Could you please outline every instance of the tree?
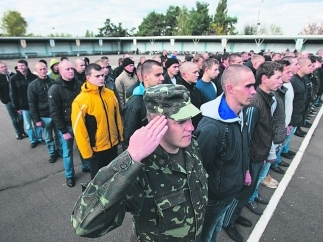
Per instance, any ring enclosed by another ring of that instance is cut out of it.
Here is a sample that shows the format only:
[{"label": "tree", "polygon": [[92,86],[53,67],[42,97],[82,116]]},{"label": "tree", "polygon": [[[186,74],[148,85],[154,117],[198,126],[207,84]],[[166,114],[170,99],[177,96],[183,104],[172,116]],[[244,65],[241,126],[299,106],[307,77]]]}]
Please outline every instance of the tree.
[{"label": "tree", "polygon": [[91,37],[90,32],[89,30],[86,30],[85,37]]},{"label": "tree", "polygon": [[232,17],[227,14],[228,11],[227,6],[227,0],[220,0],[216,9],[216,12],[213,19],[213,23],[211,25],[210,31],[212,34],[221,35],[232,35],[237,34],[235,29],[234,24],[236,24],[238,20],[237,17]]},{"label": "tree", "polygon": [[257,25],[254,25],[246,24],[243,29],[243,34],[246,35],[255,35],[257,32]]},{"label": "tree", "polygon": [[323,23],[320,24],[316,23],[309,23],[308,25],[303,28],[299,34],[302,35],[323,35]]},{"label": "tree", "polygon": [[138,27],[139,30],[137,34],[135,35],[140,36],[161,36],[165,35],[167,26],[165,23],[165,16],[161,13],[157,13],[154,11],[153,11],[149,13],[146,18],[144,18],[142,22]]},{"label": "tree", "polygon": [[275,24],[271,24],[269,28],[269,31],[271,35],[281,35],[283,34],[282,29],[281,27]]},{"label": "tree", "polygon": [[191,34],[194,35],[203,35],[207,34],[209,29],[212,18],[210,17],[208,12],[209,12],[208,8],[209,4],[208,3],[204,3],[197,1],[196,4],[196,10],[192,9],[190,13],[189,23],[191,30]]},{"label": "tree", "polygon": [[186,35],[191,35],[191,31],[189,21],[189,12],[187,8],[188,7],[183,6],[180,10],[178,15],[177,22],[177,28],[174,33],[176,34],[174,35],[181,35],[179,36]]},{"label": "tree", "polygon": [[127,29],[125,29],[122,27],[122,23],[120,23],[117,25],[113,24],[109,18],[105,20],[104,27],[100,28],[99,29],[99,34],[95,36],[100,37],[120,37],[127,36]]},{"label": "tree", "polygon": [[13,10],[9,10],[5,12],[4,12],[3,16],[1,19],[1,28],[3,31],[3,35],[6,36],[25,36],[27,31],[28,24],[24,17],[20,14],[20,12]]},{"label": "tree", "polygon": [[169,8],[167,10],[164,18],[166,27],[165,34],[167,36],[173,35],[175,31],[178,27],[177,28],[178,24],[177,16],[179,15],[180,9],[178,6],[169,6]]}]

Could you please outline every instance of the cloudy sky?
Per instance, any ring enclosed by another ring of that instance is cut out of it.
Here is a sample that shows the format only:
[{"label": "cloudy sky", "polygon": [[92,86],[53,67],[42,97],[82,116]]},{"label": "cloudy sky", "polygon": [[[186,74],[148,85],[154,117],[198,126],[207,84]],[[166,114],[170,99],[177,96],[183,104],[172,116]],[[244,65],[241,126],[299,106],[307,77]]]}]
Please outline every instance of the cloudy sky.
[{"label": "cloudy sky", "polygon": [[[110,18],[112,22],[116,24],[122,22],[123,26],[129,29],[139,26],[143,19],[149,12],[154,11],[161,13],[165,13],[169,5],[176,5],[181,7],[185,5],[189,9],[195,7],[196,0],[164,0],[160,1],[112,0],[99,1],[95,0],[74,0],[70,1],[62,0],[27,0],[23,1],[19,0],[7,0],[1,2],[0,15],[2,17],[5,10],[15,10],[19,11],[29,24],[28,29],[28,33],[39,34],[45,36],[51,33],[69,33],[75,36],[84,36],[87,29],[97,34],[98,28],[103,27],[106,19]],[[305,24],[314,22],[323,23],[322,13],[323,7],[323,0],[246,0],[242,1],[232,0],[228,0],[228,14],[238,18],[237,31],[242,32],[244,24],[253,24],[257,23],[259,10],[260,10],[259,21],[261,25],[269,27],[273,23],[282,27],[284,35],[297,35]],[[207,1],[200,0],[200,2],[205,2],[209,3],[209,14],[214,15],[219,0]]]}]

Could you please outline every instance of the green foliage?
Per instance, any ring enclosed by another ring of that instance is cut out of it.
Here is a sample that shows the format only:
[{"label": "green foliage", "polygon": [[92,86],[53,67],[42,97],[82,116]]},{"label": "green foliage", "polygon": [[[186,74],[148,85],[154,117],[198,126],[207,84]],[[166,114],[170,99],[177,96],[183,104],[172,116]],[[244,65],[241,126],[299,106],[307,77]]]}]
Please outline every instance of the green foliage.
[{"label": "green foliage", "polygon": [[164,18],[164,23],[166,27],[165,31],[165,35],[169,36],[174,35],[175,32],[173,32],[177,29],[178,23],[178,16],[180,12],[180,8],[177,6],[172,6],[171,4],[167,10],[165,15]]},{"label": "green foliage", "polygon": [[233,35],[237,34],[235,29],[234,24],[236,24],[238,20],[237,17],[232,17],[227,14],[228,10],[227,9],[227,0],[220,0],[216,9],[216,12],[213,19],[213,23],[211,25],[210,29],[210,33],[218,35]]},{"label": "green foliage", "polygon": [[139,26],[138,28],[139,30],[137,34],[135,35],[140,36],[161,36],[165,35],[167,26],[165,23],[165,17],[164,15],[160,13],[155,13],[157,12],[153,11],[149,13],[146,18],[144,18],[142,22]]},{"label": "green foliage", "polygon": [[86,30],[85,37],[91,37],[90,32],[89,30]]},{"label": "green foliage", "polygon": [[243,29],[243,34],[246,35],[255,35],[257,32],[257,25],[254,25],[246,24]]},{"label": "green foliage", "polygon": [[99,34],[95,36],[98,37],[122,37],[127,36],[127,29],[125,29],[122,27],[122,23],[118,23],[118,25],[113,24],[109,18],[105,20],[104,27],[100,28],[99,29]]},{"label": "green foliage", "polygon": [[191,31],[189,21],[189,12],[187,8],[188,7],[183,6],[180,10],[178,15],[177,22],[177,29],[175,29],[174,34],[175,35],[183,36],[184,35],[191,35]]},{"label": "green foliage", "polygon": [[212,18],[210,17],[208,12],[209,12],[208,8],[209,4],[208,3],[204,3],[197,1],[196,4],[196,9],[192,9],[190,13],[189,23],[191,30],[191,34],[194,35],[206,35],[208,32]]},{"label": "green foliage", "polygon": [[24,17],[20,14],[20,12],[13,10],[9,10],[5,12],[4,12],[3,16],[1,19],[1,28],[3,32],[3,36],[25,36],[27,30],[28,24]]}]

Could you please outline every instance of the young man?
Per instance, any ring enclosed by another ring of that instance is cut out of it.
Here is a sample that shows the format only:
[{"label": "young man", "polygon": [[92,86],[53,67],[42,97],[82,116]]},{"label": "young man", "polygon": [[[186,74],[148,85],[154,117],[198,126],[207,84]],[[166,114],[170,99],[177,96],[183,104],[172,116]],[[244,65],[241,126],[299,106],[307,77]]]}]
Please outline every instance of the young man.
[{"label": "young man", "polygon": [[215,85],[211,80],[216,78],[218,76],[219,72],[218,68],[219,66],[219,62],[215,59],[211,58],[204,61],[202,66],[203,74],[204,72],[202,79],[198,80],[197,84],[196,82],[196,87],[201,91],[202,95],[202,102],[205,103],[209,101],[214,100],[217,96],[217,89]]},{"label": "young man", "polygon": [[197,241],[200,235],[204,218],[204,212],[207,200],[207,175],[202,165],[200,154],[197,144],[192,138],[193,126],[190,118],[199,113],[199,110],[190,103],[189,93],[187,89],[180,85],[168,85],[162,84],[147,89],[144,97],[149,123],[135,132],[131,138],[128,149],[119,156],[106,167],[102,168],[89,184],[76,203],[72,217],[72,223],[75,230],[78,235],[92,238],[101,236],[122,225],[126,211],[132,214],[134,223],[132,241],[168,241],[172,242],[185,241]]},{"label": "young man", "polygon": [[[48,91],[49,100],[50,116],[59,132],[62,145],[63,159],[63,163],[65,171],[66,181],[67,186],[72,187],[75,185],[74,175],[75,175],[73,160],[73,151],[74,137],[71,120],[72,103],[75,97],[79,94],[82,84],[74,78],[74,70],[71,62],[67,60],[60,61],[59,68],[60,76],[53,84]],[[83,172],[90,172],[88,161],[81,159]]]},{"label": "young man", "polygon": [[99,169],[109,164],[112,160],[116,158],[118,151],[117,146],[123,139],[123,130],[122,123],[118,101],[112,90],[105,88],[104,77],[104,72],[101,66],[97,64],[89,64],[85,71],[86,81],[81,88],[81,92],[74,100],[72,104],[72,112],[71,116],[73,131],[78,148],[83,158],[90,162],[91,179],[93,179]]},{"label": "young man", "polygon": [[164,79],[163,84],[181,84],[181,79],[179,75],[179,62],[178,60],[173,58],[168,58],[165,63],[165,67],[167,71],[165,75],[164,74]]},{"label": "young man", "polygon": [[[141,72],[141,76],[143,80],[138,87],[135,88],[131,97],[126,104],[122,112],[123,123],[124,131],[124,139],[122,143],[123,150],[126,150],[128,147],[130,138],[136,130],[144,126],[148,123],[146,117],[146,108],[144,104],[143,97],[145,90],[150,87],[162,84],[164,79],[162,74],[163,72],[162,66],[159,62],[152,60],[147,60],[144,64],[140,66]],[[175,58],[171,60],[176,60]]]},{"label": "young man", "polygon": [[226,68],[223,73],[222,80],[224,93],[214,100],[202,105],[201,109],[203,117],[199,124],[195,133],[202,155],[203,165],[209,175],[208,181],[209,193],[209,197],[202,233],[199,242],[216,241],[216,237],[222,226],[224,217],[228,208],[233,201],[234,197],[242,188],[244,184],[249,185],[251,184],[249,169],[249,143],[248,128],[246,122],[246,118],[242,108],[246,105],[249,105],[255,93],[254,85],[255,81],[253,74],[249,68],[242,65],[233,65]]}]

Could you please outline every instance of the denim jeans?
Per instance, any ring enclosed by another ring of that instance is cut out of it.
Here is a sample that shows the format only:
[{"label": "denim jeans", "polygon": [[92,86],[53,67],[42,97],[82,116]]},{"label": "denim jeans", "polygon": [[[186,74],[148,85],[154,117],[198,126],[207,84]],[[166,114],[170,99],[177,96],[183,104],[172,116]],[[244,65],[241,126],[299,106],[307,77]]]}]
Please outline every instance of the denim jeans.
[{"label": "denim jeans", "polygon": [[217,235],[221,230],[223,223],[224,218],[226,213],[234,199],[232,197],[221,200],[208,200],[208,203],[206,207],[206,211],[201,235],[198,241],[201,242],[215,242],[216,240]]},{"label": "denim jeans", "polygon": [[51,118],[47,117],[41,117],[42,122],[43,124],[43,128],[44,136],[49,155],[54,155],[56,154],[54,141],[53,138],[53,123]]},{"label": "denim jeans", "polygon": [[275,144],[276,152],[276,159],[274,163],[270,165],[273,167],[278,167],[278,165],[281,161],[281,157],[279,157],[279,160],[278,157],[278,152],[280,156],[281,152],[282,148],[282,144]]},{"label": "denim jeans", "polygon": [[62,145],[61,139],[60,132],[56,127],[53,121],[52,124],[54,135],[54,140],[56,148],[56,154],[60,156],[63,156]]},{"label": "denim jeans", "polygon": [[253,193],[250,198],[249,201],[250,202],[256,201],[255,200],[255,198],[258,197],[259,193],[258,195],[258,188],[261,181],[267,176],[269,169],[271,165],[271,163],[270,162],[266,162],[266,163],[261,169],[259,174],[259,178],[258,178],[256,186]]},{"label": "denim jeans", "polygon": [[[28,110],[22,110],[23,114],[23,118],[25,125],[26,131],[29,137],[30,143],[35,143],[42,140],[42,128],[35,125],[34,125],[32,120],[30,111]],[[34,132],[33,126],[35,127],[35,131]]]},{"label": "denim jeans", "polygon": [[23,125],[23,116],[18,113],[17,112],[12,105],[11,101],[10,103],[6,104],[5,105],[6,108],[11,119],[16,135],[20,135],[24,132]]},{"label": "denim jeans", "polygon": [[[75,173],[74,169],[73,156],[73,150],[74,138],[67,140],[65,140],[61,131],[59,131],[62,145],[63,165],[64,163],[65,174],[66,178],[70,178],[74,177]],[[87,160],[81,159],[83,169],[87,169],[89,166],[89,164]],[[71,126],[67,126],[67,129],[69,133],[73,136],[73,131]]]},{"label": "denim jeans", "polygon": [[[281,153],[288,153],[288,152],[290,149],[289,145],[292,137],[293,137],[294,134],[297,128],[295,125],[295,127],[293,126],[289,135],[287,136],[286,137],[285,143],[283,145],[280,153],[279,154],[279,158],[281,161]],[[277,158],[278,160],[278,155]]]}]

